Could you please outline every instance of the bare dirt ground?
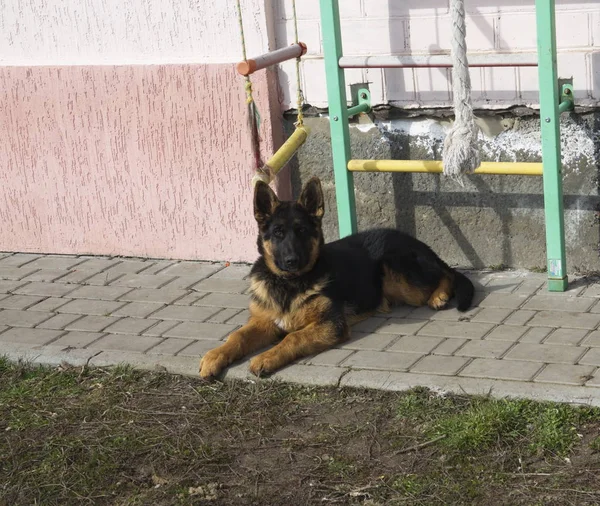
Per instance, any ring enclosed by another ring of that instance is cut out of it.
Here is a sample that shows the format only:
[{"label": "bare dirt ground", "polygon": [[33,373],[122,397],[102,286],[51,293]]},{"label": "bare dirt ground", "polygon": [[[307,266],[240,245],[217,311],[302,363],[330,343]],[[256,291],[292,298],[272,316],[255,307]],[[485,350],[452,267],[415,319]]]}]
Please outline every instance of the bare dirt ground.
[{"label": "bare dirt ground", "polygon": [[340,504],[373,506],[402,504],[571,505],[600,504],[600,410],[552,404],[437,395],[422,388],[403,393],[308,388],[270,382],[209,384],[194,379],[126,369],[40,368],[0,360],[0,505],[150,505],[287,505]]}]

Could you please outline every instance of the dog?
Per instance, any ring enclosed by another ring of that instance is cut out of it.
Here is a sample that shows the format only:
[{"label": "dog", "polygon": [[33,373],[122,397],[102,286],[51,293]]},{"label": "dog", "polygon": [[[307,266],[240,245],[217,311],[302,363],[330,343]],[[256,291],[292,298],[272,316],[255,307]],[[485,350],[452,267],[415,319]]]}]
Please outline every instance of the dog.
[{"label": "dog", "polygon": [[297,201],[280,201],[268,185],[262,182],[256,184],[254,194],[254,214],[259,230],[257,243],[260,256],[253,266],[249,275],[251,297],[248,322],[230,335],[224,344],[206,353],[200,364],[200,377],[207,378],[216,377],[231,363],[278,341],[275,346],[253,358],[250,363],[250,371],[257,376],[269,374],[300,358],[322,352],[348,339],[351,326],[379,312],[389,312],[392,305],[402,303],[414,306],[426,305],[437,310],[445,308],[452,297],[456,297],[458,311],[465,311],[471,306],[475,287],[466,276],[447,265],[427,245],[413,237],[394,229],[375,229],[362,232],[325,244],[322,229],[324,198],[319,178],[313,178],[306,183]]}]

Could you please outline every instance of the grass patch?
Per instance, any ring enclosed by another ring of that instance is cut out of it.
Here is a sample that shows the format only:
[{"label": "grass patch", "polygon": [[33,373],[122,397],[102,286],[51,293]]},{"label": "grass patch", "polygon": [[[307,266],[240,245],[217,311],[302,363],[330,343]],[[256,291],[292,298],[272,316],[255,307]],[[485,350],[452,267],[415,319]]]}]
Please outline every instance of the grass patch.
[{"label": "grass patch", "polygon": [[127,367],[107,369],[29,367],[0,358],[0,501],[0,505],[130,505],[217,504],[222,505],[341,504],[356,505],[437,504],[597,504],[600,500],[600,479],[595,471],[600,465],[599,411],[556,404],[462,396],[441,396],[422,388],[402,393],[304,387],[269,382],[210,384],[191,378],[136,371]]}]

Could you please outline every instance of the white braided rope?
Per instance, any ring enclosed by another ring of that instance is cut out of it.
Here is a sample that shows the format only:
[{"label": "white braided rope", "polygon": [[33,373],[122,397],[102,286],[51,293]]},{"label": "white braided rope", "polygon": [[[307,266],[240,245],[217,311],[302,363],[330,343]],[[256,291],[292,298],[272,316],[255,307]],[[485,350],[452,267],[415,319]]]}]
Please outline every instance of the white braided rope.
[{"label": "white braided rope", "polygon": [[463,174],[473,172],[481,163],[477,144],[478,128],[474,120],[473,109],[471,101],[471,84],[468,65],[466,39],[466,30],[464,0],[451,0],[452,33],[453,35],[451,57],[453,65],[452,75],[453,81],[453,98],[455,114],[455,121],[444,142],[443,156],[444,174],[449,176],[461,183]]}]

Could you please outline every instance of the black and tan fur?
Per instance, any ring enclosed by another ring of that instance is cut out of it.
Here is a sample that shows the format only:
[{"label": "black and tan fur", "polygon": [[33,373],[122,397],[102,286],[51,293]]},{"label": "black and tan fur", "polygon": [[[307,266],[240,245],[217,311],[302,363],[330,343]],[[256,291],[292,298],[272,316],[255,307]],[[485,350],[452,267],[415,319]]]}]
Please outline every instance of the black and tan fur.
[{"label": "black and tan fur", "polygon": [[268,185],[260,182],[256,185],[254,197],[254,214],[259,227],[258,248],[260,255],[250,273],[251,290],[250,317],[246,325],[232,333],[223,345],[208,352],[200,363],[200,375],[205,378],[216,376],[229,364],[269,345],[276,345],[251,359],[250,370],[256,375],[273,372],[298,358],[321,352],[347,339],[351,325],[368,317],[377,311],[388,312],[391,305],[400,303],[442,309],[456,295],[458,310],[465,311],[470,307],[474,292],[473,284],[462,274],[448,266],[424,243],[399,231],[391,229],[377,229],[359,233],[324,245],[321,223],[324,213],[324,202],[320,181],[314,177],[305,186],[297,202],[280,202]]}]

